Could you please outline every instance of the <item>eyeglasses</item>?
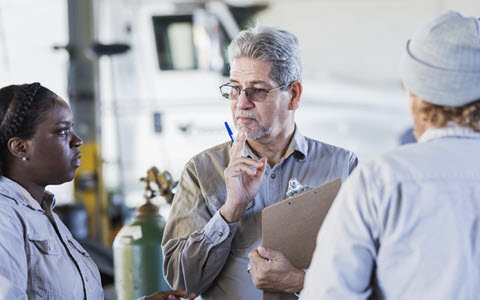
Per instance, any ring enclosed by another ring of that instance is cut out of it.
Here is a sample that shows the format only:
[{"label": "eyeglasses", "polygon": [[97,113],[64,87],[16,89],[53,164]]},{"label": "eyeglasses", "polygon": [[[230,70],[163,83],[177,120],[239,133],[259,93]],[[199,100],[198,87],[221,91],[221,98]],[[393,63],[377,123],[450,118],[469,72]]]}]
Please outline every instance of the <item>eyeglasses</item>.
[{"label": "eyeglasses", "polygon": [[249,87],[251,88],[246,88],[242,90],[238,87],[230,85],[230,83],[223,84],[219,88],[221,93],[224,98],[231,100],[237,100],[243,91],[244,92],[248,100],[254,102],[259,102],[264,101],[269,93],[274,91],[285,87],[290,85],[290,83],[282,85],[276,88],[270,90],[266,90],[261,88]]}]

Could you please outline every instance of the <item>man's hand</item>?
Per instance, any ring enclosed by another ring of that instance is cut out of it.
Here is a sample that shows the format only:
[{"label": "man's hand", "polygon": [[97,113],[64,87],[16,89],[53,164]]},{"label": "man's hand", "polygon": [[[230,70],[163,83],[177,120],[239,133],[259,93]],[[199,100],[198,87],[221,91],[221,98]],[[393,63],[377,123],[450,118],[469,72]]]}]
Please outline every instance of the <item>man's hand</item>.
[{"label": "man's hand", "polygon": [[281,291],[289,293],[300,292],[303,288],[305,272],[292,266],[288,259],[280,252],[260,246],[249,253],[249,257],[251,266],[249,273],[255,286],[260,289],[268,291]]},{"label": "man's hand", "polygon": [[228,166],[224,172],[227,194],[227,199],[225,203],[221,208],[220,212],[222,216],[228,223],[232,223],[236,222],[240,219],[248,205],[255,197],[260,187],[262,179],[266,169],[266,158],[262,158],[259,162],[241,155],[243,147],[244,148],[247,136],[245,131],[242,131],[237,140],[233,145],[230,151],[230,161]]},{"label": "man's hand", "polygon": [[[158,292],[145,298],[145,300],[179,300],[181,296],[182,297],[186,298],[187,296],[187,292],[185,291],[166,291],[162,292]],[[195,294],[191,294],[188,298],[189,300],[193,300],[195,298]]]}]

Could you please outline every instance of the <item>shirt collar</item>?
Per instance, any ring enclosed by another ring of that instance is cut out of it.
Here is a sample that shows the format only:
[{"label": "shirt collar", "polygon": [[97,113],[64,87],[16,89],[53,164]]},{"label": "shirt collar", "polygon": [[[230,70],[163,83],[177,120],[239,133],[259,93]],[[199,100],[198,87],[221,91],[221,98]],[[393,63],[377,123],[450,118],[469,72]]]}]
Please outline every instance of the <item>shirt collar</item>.
[{"label": "shirt collar", "polygon": [[472,138],[476,139],[480,138],[480,132],[476,132],[469,128],[461,126],[453,122],[448,122],[445,127],[435,128],[430,128],[425,131],[420,137],[418,141],[419,143],[426,142],[437,139],[442,138],[448,137],[467,138]]},{"label": "shirt collar", "polygon": [[[300,132],[297,126],[295,124],[295,128],[293,137],[282,160],[288,157],[293,153],[298,153],[301,158],[304,159],[307,157],[308,146],[307,142],[305,138]],[[259,159],[252,151],[248,145],[246,143],[242,155],[245,156],[249,156],[257,160],[259,160]]]},{"label": "shirt collar", "polygon": [[308,144],[305,137],[303,136],[296,125],[295,126],[295,131],[294,136],[291,143],[291,147],[293,147],[293,151],[294,151],[298,152],[305,160],[307,158],[308,148]]},{"label": "shirt collar", "polygon": [[26,189],[14,181],[6,177],[2,176],[0,182],[2,182],[7,186],[6,190],[0,192],[6,192],[6,195],[14,198],[18,202],[26,206],[29,206],[35,210],[44,210],[44,208],[48,208],[53,210],[55,203],[55,199],[53,194],[45,190],[43,197],[42,206],[36,201]]}]

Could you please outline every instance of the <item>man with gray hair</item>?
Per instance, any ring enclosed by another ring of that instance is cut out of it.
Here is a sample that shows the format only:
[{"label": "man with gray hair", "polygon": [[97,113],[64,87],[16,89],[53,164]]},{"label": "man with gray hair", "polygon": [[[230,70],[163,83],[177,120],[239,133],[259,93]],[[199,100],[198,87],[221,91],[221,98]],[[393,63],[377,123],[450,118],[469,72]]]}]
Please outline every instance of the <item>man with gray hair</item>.
[{"label": "man with gray hair", "polygon": [[300,53],[297,38],[291,33],[268,26],[257,26],[251,29],[242,31],[229,47],[228,52],[231,67],[229,82],[220,87],[221,95],[231,102],[233,121],[239,133],[234,143],[228,142],[209,149],[192,158],[187,164],[180,180],[163,240],[164,262],[164,273],[169,284],[176,289],[185,289],[190,293],[200,294],[201,299],[262,299],[262,289],[290,292],[298,292],[303,288],[304,271],[294,268],[282,253],[262,247],[261,226],[261,215],[262,209],[284,199],[290,178],[295,178],[304,185],[313,187],[338,177],[345,180],[357,163],[356,155],[349,151],[302,136],[294,120],[295,111],[299,105],[302,93]]},{"label": "man with gray hair", "polygon": [[403,146],[359,167],[342,187],[319,233],[315,253],[306,277],[305,286],[300,300],[315,299],[479,299],[480,288],[480,23],[477,18],[465,17],[456,12],[450,11],[435,19],[416,33],[407,43],[401,65],[400,75],[404,85],[418,143]]}]

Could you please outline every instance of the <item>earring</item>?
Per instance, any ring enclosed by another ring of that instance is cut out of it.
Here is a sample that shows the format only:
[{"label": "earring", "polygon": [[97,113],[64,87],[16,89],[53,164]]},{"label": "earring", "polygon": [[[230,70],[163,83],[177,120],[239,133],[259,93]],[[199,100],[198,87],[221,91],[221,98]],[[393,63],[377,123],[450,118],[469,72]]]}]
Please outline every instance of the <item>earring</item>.
[{"label": "earring", "polygon": [[26,161],[27,159],[25,156],[21,158],[22,161]]}]

